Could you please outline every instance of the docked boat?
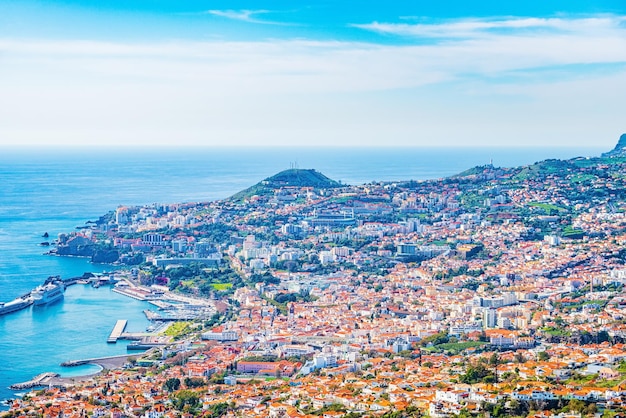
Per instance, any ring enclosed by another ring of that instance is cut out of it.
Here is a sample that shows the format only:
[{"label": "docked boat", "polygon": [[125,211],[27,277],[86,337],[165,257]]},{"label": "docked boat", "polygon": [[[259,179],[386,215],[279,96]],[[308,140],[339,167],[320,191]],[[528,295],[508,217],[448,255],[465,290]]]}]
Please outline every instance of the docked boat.
[{"label": "docked boat", "polygon": [[5,302],[0,302],[0,315],[2,315],[10,313],[15,312],[24,308],[25,308],[33,303],[32,299],[25,297],[21,297],[23,298],[18,298],[12,301],[4,303]]},{"label": "docked boat", "polygon": [[56,282],[47,283],[34,289],[31,293],[34,305],[43,305],[48,304],[54,302],[63,298],[65,289],[64,284],[60,281],[54,281]]}]

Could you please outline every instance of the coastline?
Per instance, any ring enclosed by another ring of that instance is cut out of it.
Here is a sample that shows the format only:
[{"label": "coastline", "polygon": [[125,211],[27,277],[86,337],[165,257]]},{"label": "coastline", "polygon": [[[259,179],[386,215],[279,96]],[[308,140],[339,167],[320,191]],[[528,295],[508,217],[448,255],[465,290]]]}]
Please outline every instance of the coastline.
[{"label": "coastline", "polygon": [[[67,380],[76,382],[81,381],[81,382],[87,380],[96,376],[102,372],[102,370],[95,373],[91,373],[81,376],[70,377],[62,378],[60,376],[60,383],[68,383]],[[90,257],[84,256],[73,256],[53,254],[48,255],[56,255],[55,259],[61,259],[65,258],[72,259],[72,258],[79,259],[87,259]],[[40,369],[46,369],[44,367]]]},{"label": "coastline", "polygon": [[[114,292],[107,285],[98,289],[88,285],[68,287],[63,300],[36,310],[24,310],[2,319],[5,335],[10,336],[0,342],[2,350],[2,361],[15,366],[11,369],[0,370],[0,400],[15,399],[18,393],[32,390],[28,388],[15,390],[8,387],[19,382],[27,382],[44,372],[56,373],[57,377],[44,381],[45,386],[50,384],[64,386],[90,379],[98,375],[104,369],[116,369],[122,366],[129,356],[140,357],[142,352],[126,353],[126,344],[105,344],[116,317],[127,319],[133,325],[132,332],[140,332],[150,325],[143,311],[150,306],[145,303]],[[40,329],[56,329],[54,341],[45,340],[36,347],[36,358],[25,357],[16,347],[26,347],[35,339],[40,338]],[[88,366],[73,369],[61,367],[61,363],[71,359],[91,359]],[[120,361],[116,363],[106,359],[112,356],[122,356]],[[7,408],[4,403],[0,407],[0,412],[4,412]]]},{"label": "coastline", "polygon": [[[114,370],[122,368],[128,361],[132,357],[137,357],[137,354],[129,354],[125,355],[70,361],[77,365],[83,365],[87,364],[100,366],[100,370],[94,373],[87,374],[68,377],[61,376],[56,373],[47,372],[39,374],[28,381],[13,384],[9,387],[13,390],[32,389],[49,386],[60,387],[67,387],[79,383],[87,381],[99,375],[107,370]],[[39,377],[46,375],[46,377],[41,378]],[[69,368],[74,366],[65,366]],[[143,355],[144,353],[139,354]]]}]

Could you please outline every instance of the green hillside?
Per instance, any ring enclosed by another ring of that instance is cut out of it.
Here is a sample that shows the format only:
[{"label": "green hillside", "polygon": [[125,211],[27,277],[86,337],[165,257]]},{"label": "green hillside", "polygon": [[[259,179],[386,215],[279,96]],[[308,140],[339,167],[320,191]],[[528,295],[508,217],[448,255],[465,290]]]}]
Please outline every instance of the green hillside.
[{"label": "green hillside", "polygon": [[241,201],[255,195],[263,196],[264,195],[273,194],[275,190],[284,187],[310,187],[318,189],[324,189],[341,187],[340,183],[327,177],[323,174],[313,169],[289,169],[280,172],[272,176],[267,178],[253,186],[238,193],[230,198],[235,201]]}]

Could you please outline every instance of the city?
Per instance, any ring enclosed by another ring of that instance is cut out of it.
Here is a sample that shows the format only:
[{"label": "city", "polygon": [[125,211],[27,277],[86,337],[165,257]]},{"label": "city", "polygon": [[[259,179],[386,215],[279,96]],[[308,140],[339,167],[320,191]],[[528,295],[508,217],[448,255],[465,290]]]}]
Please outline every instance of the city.
[{"label": "city", "polygon": [[288,169],[228,199],[214,202],[120,207],[75,232],[59,236],[52,254],[103,257],[128,271],[129,292],[162,292],[206,300],[212,309],[182,321],[170,343],[128,358],[126,365],[73,384],[39,389],[13,401],[7,416],[163,416],[322,417],[483,416],[617,416],[626,410],[626,292],[626,176],[626,139],[624,134],[614,150],[599,157],[549,160],[518,168],[476,167],[452,177],[425,181],[377,182],[355,186],[343,185],[314,170]]}]

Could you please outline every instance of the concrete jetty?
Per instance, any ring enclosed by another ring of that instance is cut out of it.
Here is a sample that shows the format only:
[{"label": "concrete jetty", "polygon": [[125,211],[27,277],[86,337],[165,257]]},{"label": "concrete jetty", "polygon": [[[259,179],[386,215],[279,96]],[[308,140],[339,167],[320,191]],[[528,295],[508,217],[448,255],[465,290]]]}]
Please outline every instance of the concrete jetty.
[{"label": "concrete jetty", "polygon": [[115,325],[113,330],[107,340],[107,343],[116,343],[124,331],[127,325],[128,320],[118,320]]},{"label": "concrete jetty", "polygon": [[49,383],[46,383],[53,378],[58,377],[58,373],[46,372],[36,376],[32,379],[26,382],[14,384],[8,387],[12,390],[18,390],[32,388],[40,386],[45,386]]},{"label": "concrete jetty", "polygon": [[117,368],[123,366],[128,359],[129,355],[120,355],[116,356],[105,357],[85,359],[67,361],[60,364],[63,367],[72,367],[87,364],[94,364],[99,365],[104,368],[111,369]]}]

